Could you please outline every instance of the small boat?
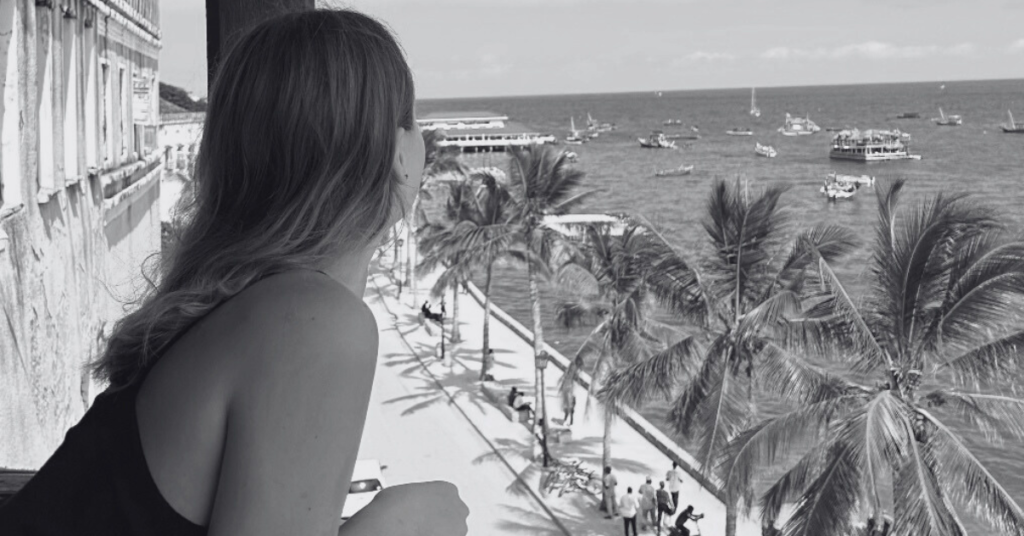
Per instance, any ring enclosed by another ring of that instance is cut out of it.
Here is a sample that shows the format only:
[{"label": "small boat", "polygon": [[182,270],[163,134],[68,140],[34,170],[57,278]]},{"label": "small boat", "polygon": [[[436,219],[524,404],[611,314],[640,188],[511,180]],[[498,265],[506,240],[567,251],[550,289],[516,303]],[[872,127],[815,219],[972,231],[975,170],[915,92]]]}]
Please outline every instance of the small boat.
[{"label": "small boat", "polygon": [[570,151],[565,151],[565,156],[568,161],[573,163],[578,162],[578,155],[576,152]]},{"label": "small boat", "polygon": [[818,126],[809,119],[809,116],[804,118],[793,117],[787,112],[786,117],[785,125],[777,129],[781,134],[788,136],[795,136],[810,135],[821,130]]},{"label": "small boat", "polygon": [[920,113],[916,112],[903,112],[896,116],[896,119],[917,119],[921,118]]},{"label": "small boat", "polygon": [[588,138],[575,128],[574,118],[571,117],[571,130],[570,135],[565,138],[565,141],[567,144],[580,145],[587,142]]},{"label": "small boat", "polygon": [[832,200],[852,197],[857,191],[857,184],[839,181],[831,182],[826,181],[819,191],[827,197],[831,202]]},{"label": "small boat", "polygon": [[681,176],[688,175],[694,170],[694,165],[682,165],[677,168],[664,170],[660,170],[655,173],[655,176],[660,177],[677,176]]},{"label": "small boat", "polygon": [[606,132],[614,130],[618,127],[613,123],[601,123],[596,120],[592,118],[591,114],[588,111],[587,118],[588,118],[587,125],[587,130],[595,133]]},{"label": "small boat", "polygon": [[933,120],[937,125],[942,126],[959,126],[962,124],[962,120],[961,116],[957,115],[952,115],[946,116],[941,108],[939,108],[940,114],[940,118],[933,118]]},{"label": "small boat", "polygon": [[733,128],[726,131],[726,135],[737,136],[753,136],[753,131],[748,128]]},{"label": "small boat", "polygon": [[756,117],[760,117],[761,113],[760,109],[756,106],[756,88],[752,88],[751,93],[751,106],[749,111],[750,115]]},{"label": "small boat", "polygon": [[681,119],[669,119],[664,121],[663,120],[663,125],[666,126],[681,126],[683,123]]},{"label": "small boat", "polygon": [[1024,134],[1024,124],[1016,124],[1012,115],[1012,111],[1008,110],[1008,114],[1009,122],[1005,124],[1001,125],[1002,131],[1005,133],[1013,133]]},{"label": "small boat", "polygon": [[654,130],[647,138],[638,138],[641,148],[671,149],[675,149],[676,146],[675,142],[668,140],[662,131],[658,130]]},{"label": "small boat", "polygon": [[874,176],[864,175],[857,176],[851,175],[838,174],[835,172],[830,172],[827,176],[826,180],[832,182],[842,182],[854,184],[858,186],[864,186],[873,187],[876,181]]},{"label": "small boat", "polygon": [[692,132],[699,133],[699,126],[695,125],[693,125],[690,128]]},{"label": "small boat", "polygon": [[777,156],[777,151],[773,147],[756,143],[755,146],[755,154],[769,158],[773,158]]}]

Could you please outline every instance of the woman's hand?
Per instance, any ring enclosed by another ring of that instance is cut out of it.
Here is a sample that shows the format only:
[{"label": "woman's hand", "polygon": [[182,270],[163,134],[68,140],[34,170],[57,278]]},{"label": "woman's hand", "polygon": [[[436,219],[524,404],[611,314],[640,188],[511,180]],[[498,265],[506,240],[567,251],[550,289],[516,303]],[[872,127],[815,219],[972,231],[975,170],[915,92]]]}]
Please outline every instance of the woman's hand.
[{"label": "woman's hand", "polygon": [[451,483],[440,481],[414,483],[385,488],[367,505],[340,527],[339,536],[465,536],[468,530],[466,522],[469,510],[459,496],[457,488]]}]

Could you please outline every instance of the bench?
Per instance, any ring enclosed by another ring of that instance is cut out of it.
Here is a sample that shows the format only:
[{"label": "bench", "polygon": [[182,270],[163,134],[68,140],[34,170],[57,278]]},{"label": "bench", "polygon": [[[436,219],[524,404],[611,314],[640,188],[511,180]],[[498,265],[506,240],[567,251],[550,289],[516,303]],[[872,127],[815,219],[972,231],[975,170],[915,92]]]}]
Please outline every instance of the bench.
[{"label": "bench", "polygon": [[[522,411],[518,411],[507,404],[507,396],[510,388],[509,388],[497,382],[487,381],[481,382],[481,390],[485,397],[490,401],[512,422],[529,423],[528,412]],[[529,394],[524,390],[524,394]]]}]

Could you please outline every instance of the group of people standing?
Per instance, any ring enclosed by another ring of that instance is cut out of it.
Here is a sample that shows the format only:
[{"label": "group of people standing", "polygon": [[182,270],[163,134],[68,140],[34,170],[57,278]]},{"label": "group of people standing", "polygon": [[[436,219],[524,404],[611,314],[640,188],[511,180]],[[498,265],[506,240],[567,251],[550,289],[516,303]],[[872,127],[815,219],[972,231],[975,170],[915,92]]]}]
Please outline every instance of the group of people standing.
[{"label": "group of people standing", "polygon": [[603,480],[605,501],[603,508],[606,513],[606,519],[621,515],[623,519],[625,536],[630,536],[630,527],[634,536],[638,535],[636,517],[640,517],[640,530],[651,528],[660,536],[662,528],[667,528],[669,536],[690,536],[690,529],[688,523],[703,518],[702,514],[694,514],[692,505],[688,506],[680,512],[673,525],[667,526],[668,519],[675,514],[679,505],[679,496],[683,480],[683,472],[676,462],[672,462],[672,467],[666,474],[665,480],[659,482],[659,486],[656,490],[653,485],[653,477],[647,476],[645,483],[639,486],[638,493],[634,495],[632,487],[627,487],[626,493],[618,498],[616,493],[617,479],[610,466],[605,467]]}]

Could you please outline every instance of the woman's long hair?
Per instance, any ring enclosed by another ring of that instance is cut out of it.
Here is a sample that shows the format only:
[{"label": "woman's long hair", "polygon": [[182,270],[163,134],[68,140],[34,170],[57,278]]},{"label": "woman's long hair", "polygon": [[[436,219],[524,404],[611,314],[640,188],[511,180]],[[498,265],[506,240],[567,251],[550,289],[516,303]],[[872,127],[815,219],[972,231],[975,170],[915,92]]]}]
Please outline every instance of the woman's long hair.
[{"label": "woman's long hair", "polygon": [[414,89],[411,74],[399,44],[383,25],[370,17],[349,10],[315,10],[284,15],[265,22],[241,37],[221,63],[210,92],[203,137],[196,162],[195,198],[160,281],[141,299],[139,308],[121,319],[114,327],[104,354],[91,364],[94,375],[116,391],[133,383],[179,335],[219,304],[264,276],[292,269],[314,267],[346,250],[363,247],[380,236],[401,204],[401,178],[393,171],[397,128],[414,128]]}]

